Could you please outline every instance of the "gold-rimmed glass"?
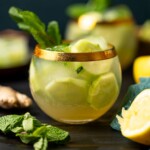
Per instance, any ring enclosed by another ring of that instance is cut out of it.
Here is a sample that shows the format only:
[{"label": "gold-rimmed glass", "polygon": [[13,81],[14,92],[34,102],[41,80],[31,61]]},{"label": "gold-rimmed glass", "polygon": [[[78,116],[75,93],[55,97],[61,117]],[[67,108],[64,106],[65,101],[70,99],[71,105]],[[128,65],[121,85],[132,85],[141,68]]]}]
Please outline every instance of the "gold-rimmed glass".
[{"label": "gold-rimmed glass", "polygon": [[121,83],[121,72],[119,60],[115,49],[112,45],[108,45],[107,50],[94,52],[78,53],[68,53],[55,51],[51,51],[42,49],[37,45],[34,51],[30,66],[30,76],[29,76],[31,92],[35,101],[42,110],[48,115],[54,119],[61,122],[72,124],[81,124],[90,122],[95,120],[99,118],[105,114],[113,105],[116,101],[119,94]]}]

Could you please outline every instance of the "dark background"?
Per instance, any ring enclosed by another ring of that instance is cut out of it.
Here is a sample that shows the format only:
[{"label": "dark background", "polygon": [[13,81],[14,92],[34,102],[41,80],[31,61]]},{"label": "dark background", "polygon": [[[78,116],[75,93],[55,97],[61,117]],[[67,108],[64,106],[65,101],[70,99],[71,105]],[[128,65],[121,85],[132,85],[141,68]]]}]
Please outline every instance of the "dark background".
[{"label": "dark background", "polygon": [[[64,35],[66,24],[69,18],[66,14],[65,9],[66,9],[68,5],[75,3],[87,2],[87,0],[0,0],[0,30],[2,30],[10,28],[14,29],[18,29],[15,22],[13,21],[12,20],[8,14],[8,10],[10,7],[11,6],[16,6],[22,9],[25,9],[33,11],[41,18],[41,20],[47,24],[49,21],[53,20],[57,20],[59,23],[62,35],[63,33]],[[134,17],[137,24],[140,25],[144,23],[144,21],[150,18],[150,1],[148,0],[112,0],[112,4],[114,5],[119,4],[126,4],[132,10],[133,14]]]}]

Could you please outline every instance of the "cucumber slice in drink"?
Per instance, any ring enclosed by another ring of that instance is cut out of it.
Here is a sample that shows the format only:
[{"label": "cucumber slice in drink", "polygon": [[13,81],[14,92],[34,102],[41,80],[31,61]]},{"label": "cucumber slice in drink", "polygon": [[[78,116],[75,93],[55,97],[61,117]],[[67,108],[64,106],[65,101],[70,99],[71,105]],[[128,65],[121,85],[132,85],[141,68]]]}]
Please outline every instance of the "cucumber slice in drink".
[{"label": "cucumber slice in drink", "polygon": [[106,73],[110,71],[113,63],[113,59],[112,58],[110,59],[98,61],[87,62],[83,62],[81,63],[84,69],[88,72],[94,75],[99,75],[103,73]]},{"label": "cucumber slice in drink", "polygon": [[87,100],[88,86],[89,88],[88,83],[84,80],[78,79],[67,77],[69,78],[66,78],[55,80],[47,84],[46,88],[46,92],[52,101],[57,101],[59,103],[70,105],[80,105],[87,103]]},{"label": "cucumber slice in drink", "polygon": [[91,36],[86,36],[85,39],[90,41],[91,42],[95,44],[98,44],[100,47],[99,51],[100,50],[104,50],[108,49],[108,44],[105,39],[106,38],[101,37],[103,36],[99,36],[93,35],[95,36],[89,35]]},{"label": "cucumber slice in drink", "polygon": [[71,52],[75,52],[79,53],[84,52],[89,52],[102,51],[107,49],[108,47],[108,45],[104,38],[100,36],[95,37],[91,36],[89,36],[85,37],[85,38],[78,41],[72,44],[71,48]]},{"label": "cucumber slice in drink", "polygon": [[76,42],[76,43],[72,45],[71,50],[71,52],[81,53],[84,52],[92,52],[101,50],[101,49],[98,43],[94,43],[94,45],[90,40],[84,39],[82,39]]},{"label": "cucumber slice in drink", "polygon": [[[82,39],[78,41],[78,42],[73,45],[72,44],[71,51],[74,52],[79,52],[77,53],[84,52],[89,52],[102,51],[101,47],[102,48],[105,49],[107,48],[107,44],[105,40],[103,38],[99,37],[99,39],[95,39],[95,38],[91,36],[92,37],[87,37],[87,39]],[[81,63],[77,65],[80,66],[82,66],[84,70],[85,70],[91,74],[96,75],[97,75],[108,72],[111,68],[113,63],[113,59],[108,59],[106,60],[97,61],[83,62],[79,62]],[[77,66],[74,67],[77,68]]]},{"label": "cucumber slice in drink", "polygon": [[106,74],[100,75],[99,78],[98,78],[94,81],[93,82],[90,88],[89,89],[88,101],[91,105],[93,108],[97,109],[110,108],[114,103],[115,102],[119,92],[119,88],[117,82],[117,81],[114,74],[112,73],[108,73]]}]

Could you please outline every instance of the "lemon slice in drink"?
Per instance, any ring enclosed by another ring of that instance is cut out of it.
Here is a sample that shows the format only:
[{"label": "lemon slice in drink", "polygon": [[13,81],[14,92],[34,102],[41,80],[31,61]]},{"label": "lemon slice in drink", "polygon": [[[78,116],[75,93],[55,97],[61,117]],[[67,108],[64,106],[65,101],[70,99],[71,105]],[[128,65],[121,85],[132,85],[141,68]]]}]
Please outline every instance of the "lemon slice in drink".
[{"label": "lemon slice in drink", "polygon": [[48,84],[46,87],[46,91],[49,96],[51,99],[57,101],[59,103],[67,104],[68,105],[72,105],[88,103],[85,101],[87,100],[88,84],[85,80],[77,79],[68,77],[68,78],[61,79],[55,80],[49,83]]},{"label": "lemon slice in drink", "polygon": [[91,105],[93,108],[97,109],[101,109],[105,108],[106,111],[113,105],[117,98],[119,92],[119,88],[117,82],[117,81],[114,74],[110,72],[111,73],[107,73],[99,76],[99,78],[98,78],[94,81],[93,82],[89,90],[88,101]]},{"label": "lemon slice in drink", "polygon": [[140,93],[138,94],[132,103],[128,110],[122,109],[122,117],[118,116],[117,116],[121,129],[122,135],[136,142],[147,145],[150,145],[150,89],[145,89]]}]

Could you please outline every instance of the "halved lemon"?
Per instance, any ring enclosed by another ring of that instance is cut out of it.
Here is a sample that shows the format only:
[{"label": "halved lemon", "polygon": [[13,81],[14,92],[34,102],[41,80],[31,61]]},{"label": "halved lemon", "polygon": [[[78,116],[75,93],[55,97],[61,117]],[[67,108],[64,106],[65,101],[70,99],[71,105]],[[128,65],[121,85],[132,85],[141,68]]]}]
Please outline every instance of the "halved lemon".
[{"label": "halved lemon", "polygon": [[145,89],[140,93],[138,94],[132,103],[128,110],[122,109],[122,117],[118,116],[117,116],[121,129],[122,135],[136,142],[147,145],[150,145],[150,89]]}]

